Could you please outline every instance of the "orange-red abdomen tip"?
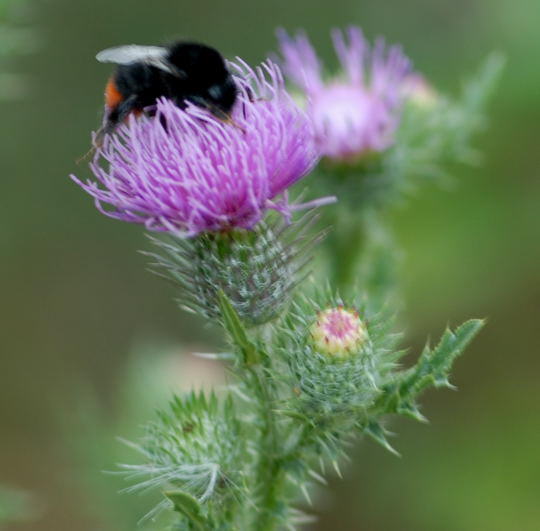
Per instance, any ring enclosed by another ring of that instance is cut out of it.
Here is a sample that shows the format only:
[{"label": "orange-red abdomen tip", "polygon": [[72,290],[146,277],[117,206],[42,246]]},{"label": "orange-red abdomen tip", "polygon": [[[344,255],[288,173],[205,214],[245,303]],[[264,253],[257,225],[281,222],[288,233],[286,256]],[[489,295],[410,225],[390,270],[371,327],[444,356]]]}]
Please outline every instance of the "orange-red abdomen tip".
[{"label": "orange-red abdomen tip", "polygon": [[117,107],[124,99],[122,95],[119,91],[113,78],[110,78],[106,86],[105,91],[105,104],[109,109],[113,109]]}]

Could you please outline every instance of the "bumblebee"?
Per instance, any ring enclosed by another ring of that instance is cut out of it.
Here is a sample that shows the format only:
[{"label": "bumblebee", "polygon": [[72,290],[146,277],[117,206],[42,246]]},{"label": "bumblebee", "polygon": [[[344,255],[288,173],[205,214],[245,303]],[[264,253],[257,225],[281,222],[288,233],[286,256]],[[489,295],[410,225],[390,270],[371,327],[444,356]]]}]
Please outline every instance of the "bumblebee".
[{"label": "bumblebee", "polygon": [[130,45],[109,48],[97,54],[96,59],[103,63],[115,63],[118,67],[107,83],[105,90],[105,108],[104,125],[98,132],[94,142],[96,146],[101,145],[104,136],[110,133],[132,113],[141,113],[155,105],[157,98],[165,97],[173,101],[181,108],[185,108],[188,102],[207,109],[218,118],[225,121],[230,121],[230,114],[237,97],[237,88],[224,59],[218,51],[203,44],[192,42],[179,41],[165,47]]}]

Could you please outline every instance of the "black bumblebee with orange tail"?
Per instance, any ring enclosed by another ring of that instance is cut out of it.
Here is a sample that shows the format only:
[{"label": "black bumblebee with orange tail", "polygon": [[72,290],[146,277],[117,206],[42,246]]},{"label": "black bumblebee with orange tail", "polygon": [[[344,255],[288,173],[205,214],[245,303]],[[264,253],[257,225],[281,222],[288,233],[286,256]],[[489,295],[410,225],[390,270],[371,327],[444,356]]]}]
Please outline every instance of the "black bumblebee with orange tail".
[{"label": "black bumblebee with orange tail", "polygon": [[237,88],[223,57],[213,48],[199,43],[179,41],[165,47],[129,45],[106,49],[96,55],[96,60],[105,63],[114,63],[118,65],[116,71],[108,81],[105,92],[106,113],[103,127],[98,132],[94,141],[94,146],[99,147],[102,143],[104,136],[110,133],[132,113],[141,113],[145,108],[153,106],[158,98],[165,97],[175,102],[180,108],[184,108],[188,102],[207,109],[218,118],[225,121],[230,121],[230,113],[237,97]]}]

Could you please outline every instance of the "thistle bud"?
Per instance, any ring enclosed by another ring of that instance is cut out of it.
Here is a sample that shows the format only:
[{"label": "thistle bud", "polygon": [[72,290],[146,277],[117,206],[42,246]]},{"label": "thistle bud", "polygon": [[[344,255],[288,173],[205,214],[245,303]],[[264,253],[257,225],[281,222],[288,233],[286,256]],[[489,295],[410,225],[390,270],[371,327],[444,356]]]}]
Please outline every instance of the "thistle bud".
[{"label": "thistle bud", "polygon": [[[126,492],[139,492],[154,489],[162,491],[179,489],[191,497],[194,503],[204,504],[204,512],[211,520],[219,522],[228,503],[234,503],[237,487],[241,484],[242,468],[242,453],[245,449],[239,436],[240,425],[235,413],[233,402],[230,398],[220,403],[214,394],[207,397],[203,394],[192,393],[183,397],[174,397],[168,408],[159,412],[156,420],[146,428],[144,437],[137,443],[127,443],[143,457],[139,464],[120,465],[127,480],[134,484],[127,488]],[[165,499],[146,515],[150,517],[171,505]]]},{"label": "thistle bud", "polygon": [[439,95],[433,86],[421,75],[417,73],[411,73],[405,80],[403,84],[403,91],[405,98],[418,108],[427,110],[431,110],[436,106],[440,99]]},{"label": "thistle bud", "polygon": [[348,310],[341,306],[325,310],[318,313],[316,322],[312,326],[310,330],[314,347],[320,352],[336,358],[346,358],[358,350],[367,338],[367,332],[356,310]]},{"label": "thistle bud", "polygon": [[379,354],[376,345],[371,341],[367,324],[361,319],[357,310],[332,300],[319,303],[310,300],[295,305],[285,322],[286,329],[280,335],[283,339],[280,351],[283,359],[289,368],[290,386],[294,390],[291,397],[291,407],[310,417],[329,420],[336,415],[351,415],[352,419],[372,403],[380,391],[379,385],[381,381]]}]

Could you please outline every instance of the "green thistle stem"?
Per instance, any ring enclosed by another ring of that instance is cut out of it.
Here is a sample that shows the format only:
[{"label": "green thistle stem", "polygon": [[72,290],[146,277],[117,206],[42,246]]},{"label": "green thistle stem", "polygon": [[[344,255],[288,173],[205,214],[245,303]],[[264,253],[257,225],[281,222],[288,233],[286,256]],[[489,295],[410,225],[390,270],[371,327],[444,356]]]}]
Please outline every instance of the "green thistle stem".
[{"label": "green thistle stem", "polygon": [[280,502],[280,495],[284,483],[285,477],[281,461],[277,459],[273,459],[268,463],[269,467],[265,472],[266,482],[265,487],[266,491],[262,504],[262,510],[255,525],[255,529],[262,531],[273,531],[277,527],[280,517],[278,513]]},{"label": "green thistle stem", "polygon": [[368,296],[372,307],[380,308],[396,297],[397,277],[397,265],[400,259],[391,230],[384,221],[380,211],[372,209],[356,213],[349,211],[347,219],[341,221],[339,233],[334,234],[327,247],[331,268],[332,283],[338,287],[337,293],[343,296],[352,291],[360,292],[364,296]]},{"label": "green thistle stem", "polygon": [[354,285],[357,277],[359,257],[362,249],[362,245],[365,235],[362,223],[358,222],[350,225],[347,230],[343,230],[335,244],[335,253],[333,257],[333,271],[334,285],[337,286],[339,293],[347,293]]},{"label": "green thistle stem", "polygon": [[260,456],[256,475],[259,491],[264,493],[260,506],[260,512],[256,520],[254,529],[269,531],[275,529],[278,520],[277,509],[279,502],[279,495],[284,478],[281,460],[277,454],[278,443],[276,420],[272,405],[274,392],[263,373],[264,369],[261,365],[249,367],[258,401],[263,422],[260,440]]},{"label": "green thistle stem", "polygon": [[354,283],[361,250],[364,237],[364,228],[362,223],[357,214],[349,211],[347,211],[338,217],[336,213],[331,212],[326,214],[325,223],[333,229],[324,242],[325,251],[328,267],[327,271],[329,284],[336,287],[339,293],[346,293]]}]

